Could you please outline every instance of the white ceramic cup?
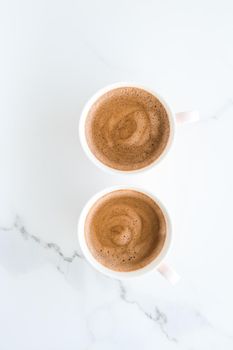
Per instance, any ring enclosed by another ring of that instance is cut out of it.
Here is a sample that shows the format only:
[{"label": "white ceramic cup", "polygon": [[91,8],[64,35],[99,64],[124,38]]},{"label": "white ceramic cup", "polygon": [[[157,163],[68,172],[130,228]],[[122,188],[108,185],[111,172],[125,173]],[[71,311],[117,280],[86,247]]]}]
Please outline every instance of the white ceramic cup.
[{"label": "white ceramic cup", "polygon": [[[78,224],[78,237],[81,249],[85,257],[90,264],[96,269],[100,272],[110,277],[124,280],[141,276],[149,272],[155,271],[159,271],[168,281],[174,284],[179,280],[179,276],[172,267],[171,267],[166,263],[164,261],[171,247],[172,241],[172,232],[171,221],[168,213],[164,205],[151,193],[140,188],[131,187],[127,186],[114,186],[101,191],[94,195],[86,204],[81,212]],[[162,211],[164,215],[166,223],[166,237],[164,245],[160,253],[154,260],[144,267],[140,269],[132,271],[126,272],[115,271],[108,268],[103,265],[96,260],[88,248],[87,243],[85,237],[85,223],[87,215],[89,211],[96,201],[105,195],[113,191],[120,190],[128,190],[128,189],[137,191],[145,194],[154,200],[158,205]]]},{"label": "white ceramic cup", "polygon": [[[177,123],[182,123],[193,122],[199,120],[199,113],[196,111],[190,111],[186,112],[174,113],[171,108],[165,100],[157,93],[143,86],[135,84],[125,82],[123,83],[116,83],[105,87],[96,92],[87,102],[84,107],[81,114],[79,125],[79,136],[82,147],[89,159],[100,168],[109,172],[114,173],[120,173],[129,174],[144,171],[151,168],[160,162],[166,155],[170,149],[172,145],[174,139],[176,126]],[[169,138],[167,144],[165,148],[158,158],[153,162],[144,168],[132,170],[120,170],[112,168],[108,166],[103,163],[93,154],[88,145],[85,132],[85,127],[86,119],[88,115],[90,109],[95,102],[103,95],[109,91],[113,90],[121,87],[133,87],[142,89],[150,93],[156,97],[162,104],[166,110],[169,119],[170,125],[170,133]]]}]

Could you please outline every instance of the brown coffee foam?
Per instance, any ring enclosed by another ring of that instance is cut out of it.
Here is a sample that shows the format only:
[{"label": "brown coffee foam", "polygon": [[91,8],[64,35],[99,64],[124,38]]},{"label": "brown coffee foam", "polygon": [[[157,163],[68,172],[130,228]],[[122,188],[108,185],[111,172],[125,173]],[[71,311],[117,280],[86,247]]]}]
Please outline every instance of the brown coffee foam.
[{"label": "brown coffee foam", "polygon": [[166,235],[166,222],[163,213],[157,204],[149,197],[143,193],[131,190],[118,190],[104,196],[97,201],[88,213],[85,223],[85,236],[87,244],[93,256],[103,265],[113,270],[120,271],[131,271],[139,269],[147,265],[158,256],[161,251],[165,241]]},{"label": "brown coffee foam", "polygon": [[158,99],[148,92],[142,89],[131,87],[124,87],[111,90],[100,97],[93,105],[88,114],[85,129],[87,141],[90,148],[94,155],[103,163],[113,168],[121,170],[135,170],[147,166],[156,160],[161,154],[165,148],[168,142],[170,131],[169,121],[167,113],[164,107]]}]

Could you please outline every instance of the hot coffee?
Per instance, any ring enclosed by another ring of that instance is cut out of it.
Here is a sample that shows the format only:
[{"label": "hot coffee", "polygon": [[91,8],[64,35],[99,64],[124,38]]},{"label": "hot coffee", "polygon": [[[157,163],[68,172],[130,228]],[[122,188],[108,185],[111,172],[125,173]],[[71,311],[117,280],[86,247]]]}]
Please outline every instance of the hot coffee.
[{"label": "hot coffee", "polygon": [[101,96],[91,107],[88,114],[85,127],[86,138],[90,149],[97,159],[106,165],[112,168],[125,171],[141,169],[153,163],[163,152],[168,142],[170,133],[170,126],[168,116],[166,110],[160,101],[153,95],[147,91],[140,88],[130,87],[121,87],[109,91]]},{"label": "hot coffee", "polygon": [[91,208],[86,218],[85,225],[85,238],[89,249],[95,259],[103,265],[115,271],[132,271],[142,268],[147,265],[159,255],[163,247],[166,236],[166,221],[163,212],[155,201],[147,195],[137,191],[127,190],[117,190],[107,194],[100,198]]}]

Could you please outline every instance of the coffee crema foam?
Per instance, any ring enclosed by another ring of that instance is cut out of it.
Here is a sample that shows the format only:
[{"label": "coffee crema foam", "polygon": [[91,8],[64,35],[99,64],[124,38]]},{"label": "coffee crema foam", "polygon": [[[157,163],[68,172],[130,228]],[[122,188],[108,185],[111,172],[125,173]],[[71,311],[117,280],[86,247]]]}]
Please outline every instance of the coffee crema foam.
[{"label": "coffee crema foam", "polygon": [[133,87],[123,87],[111,90],[100,97],[91,107],[88,114],[85,127],[86,138],[90,149],[95,156],[103,163],[112,168],[120,170],[133,170],[140,169],[149,165],[155,161],[161,154],[165,148],[168,142],[170,131],[169,121],[167,113],[164,107],[156,97],[145,90]]},{"label": "coffee crema foam", "polygon": [[93,205],[88,214],[85,223],[85,238],[89,249],[94,258],[103,265],[113,270],[120,271],[131,271],[139,269],[147,265],[157,257],[163,248],[166,236],[166,222],[161,209],[150,197],[140,192],[132,190],[117,190],[103,196]]}]

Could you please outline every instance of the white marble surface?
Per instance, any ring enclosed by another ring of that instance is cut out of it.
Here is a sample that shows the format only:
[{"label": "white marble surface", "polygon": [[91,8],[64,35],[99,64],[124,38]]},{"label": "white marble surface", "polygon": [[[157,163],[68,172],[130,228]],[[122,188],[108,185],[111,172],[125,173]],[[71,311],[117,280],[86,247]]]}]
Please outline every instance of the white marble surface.
[{"label": "white marble surface", "polygon": [[[171,1],[145,0],[91,1],[51,0],[31,1],[2,0],[0,4],[0,36],[1,40],[0,71],[0,146],[0,349],[4,350],[123,349],[233,350],[233,308],[232,255],[233,239],[232,221],[233,175],[232,155],[233,145],[233,2],[224,0]],[[91,268],[81,256],[76,237],[76,226],[79,213],[86,200],[97,191],[108,185],[140,185],[152,191],[166,204],[173,219],[175,242],[169,260],[182,276],[181,282],[173,288],[156,273],[128,282],[121,282],[106,278]],[[82,106],[92,93],[104,85],[118,81],[131,81],[146,85],[160,92],[177,111],[195,108],[200,110],[202,119],[198,124],[179,127],[174,148],[166,159],[156,168],[147,173],[128,177],[105,174],[93,166],[81,150],[77,135],[78,120]]]}]

